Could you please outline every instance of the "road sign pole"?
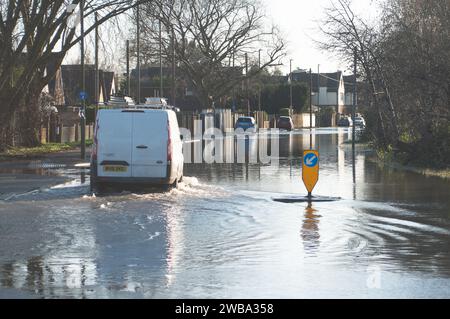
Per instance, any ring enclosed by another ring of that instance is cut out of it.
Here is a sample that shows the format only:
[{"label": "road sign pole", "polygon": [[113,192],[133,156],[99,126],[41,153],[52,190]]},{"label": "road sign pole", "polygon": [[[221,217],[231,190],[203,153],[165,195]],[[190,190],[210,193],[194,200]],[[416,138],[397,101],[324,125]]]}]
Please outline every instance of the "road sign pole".
[{"label": "road sign pole", "polygon": [[96,23],[95,32],[95,117],[94,124],[99,110],[99,98],[100,92],[99,85],[99,35],[98,18],[98,14],[96,11],[95,16],[95,25]]},{"label": "road sign pole", "polygon": [[[84,0],[80,0],[81,34],[81,74],[82,92],[85,92],[85,85],[86,87],[85,78],[85,42],[84,35],[85,37],[84,28]],[[81,109],[80,119],[81,133],[81,159],[85,160],[86,154],[86,142],[85,137],[86,121],[85,115],[86,107],[86,100],[82,98]]]}]

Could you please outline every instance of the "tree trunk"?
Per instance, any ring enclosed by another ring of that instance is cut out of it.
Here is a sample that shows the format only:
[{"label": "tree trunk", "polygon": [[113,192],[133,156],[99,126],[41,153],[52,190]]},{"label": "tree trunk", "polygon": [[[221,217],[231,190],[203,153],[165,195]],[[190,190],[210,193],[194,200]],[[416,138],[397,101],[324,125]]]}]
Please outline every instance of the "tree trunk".
[{"label": "tree trunk", "polygon": [[8,111],[11,108],[7,107],[8,99],[6,98],[0,97],[0,108],[1,106],[0,113],[0,151],[5,151],[9,147],[14,146],[14,118],[13,113]]},{"label": "tree trunk", "polygon": [[2,124],[1,128],[0,126],[0,152],[2,152],[6,150],[9,147],[13,146],[13,132],[11,125],[5,125]]},{"label": "tree trunk", "polygon": [[27,147],[34,147],[40,145],[40,141],[39,136],[41,125],[41,113],[39,100],[40,92],[39,94],[35,92],[28,93],[25,100],[26,101],[24,106],[18,114],[18,128],[21,139],[21,145]]}]

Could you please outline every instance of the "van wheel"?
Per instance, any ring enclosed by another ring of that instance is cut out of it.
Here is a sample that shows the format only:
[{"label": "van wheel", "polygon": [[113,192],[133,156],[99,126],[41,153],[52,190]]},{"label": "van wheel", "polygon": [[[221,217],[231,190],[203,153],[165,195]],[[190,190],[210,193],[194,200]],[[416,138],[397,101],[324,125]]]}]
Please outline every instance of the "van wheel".
[{"label": "van wheel", "polygon": [[178,187],[178,180],[175,180],[175,182],[171,184],[167,184],[162,187],[163,191],[168,192],[172,190],[173,189],[179,188]]},{"label": "van wheel", "polygon": [[91,193],[95,193],[98,187],[97,176],[97,165],[95,162],[91,162],[91,168],[90,185],[90,191]]},{"label": "van wheel", "polygon": [[95,193],[96,192],[98,188],[98,184],[95,179],[94,177],[91,177],[90,187],[90,191],[91,193]]},{"label": "van wheel", "polygon": [[98,183],[96,183],[92,185],[91,183],[91,192],[97,194],[101,195],[101,194],[105,193],[106,188],[105,185],[102,184],[97,182]]}]

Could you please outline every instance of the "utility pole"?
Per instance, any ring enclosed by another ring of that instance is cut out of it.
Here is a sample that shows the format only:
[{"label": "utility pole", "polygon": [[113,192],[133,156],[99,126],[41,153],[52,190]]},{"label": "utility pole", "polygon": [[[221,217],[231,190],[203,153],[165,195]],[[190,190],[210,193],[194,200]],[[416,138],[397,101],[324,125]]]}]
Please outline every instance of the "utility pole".
[{"label": "utility pole", "polygon": [[[258,92],[258,100],[259,112],[261,112],[261,83],[259,83]],[[258,54],[258,67],[260,70],[261,66],[261,49],[259,49]]]},{"label": "utility pole", "polygon": [[[234,86],[233,89],[233,100],[232,111],[235,112],[236,110],[236,90]],[[235,52],[234,51],[232,55],[232,59],[233,75],[235,71]]]},{"label": "utility pole", "polygon": [[175,40],[175,33],[174,26],[172,26],[172,96],[173,106],[177,105],[176,104],[176,59]]},{"label": "utility pole", "polygon": [[137,99],[136,103],[138,106],[141,102],[141,74],[140,45],[140,5],[138,5],[137,8],[137,44],[136,42],[137,50],[137,75],[138,79],[137,84]]},{"label": "utility pole", "polygon": [[162,54],[162,27],[161,20],[159,20],[159,54],[160,72],[160,97],[162,98],[164,97],[163,86],[163,73]]},{"label": "utility pole", "polygon": [[[357,96],[357,83],[356,79],[357,73],[357,53],[355,49],[354,54],[354,75],[353,94],[352,112],[353,130],[352,132],[353,136],[353,141],[355,141],[356,133],[355,120],[356,116]],[[354,147],[354,142],[353,145]]]},{"label": "utility pole", "polygon": [[130,42],[128,39],[126,42],[126,66],[127,80],[126,95],[130,97],[131,96],[131,92],[130,75]]},{"label": "utility pole", "polygon": [[248,68],[248,55],[249,54],[245,53],[245,61],[246,79],[246,90],[247,104],[247,108],[248,116],[250,116],[251,109],[250,108],[249,88]]},{"label": "utility pole", "polygon": [[310,149],[312,150],[312,130],[313,124],[312,117],[313,113],[312,106],[312,83],[313,85],[312,76],[312,70],[311,68],[309,72],[310,74]]},{"label": "utility pole", "polygon": [[81,35],[81,42],[80,47],[81,45],[81,89],[82,91],[80,95],[81,101],[80,123],[81,135],[81,159],[84,160],[86,156],[86,138],[85,134],[86,124],[86,119],[85,115],[86,109],[86,98],[85,67],[85,41],[84,36],[85,38],[84,23],[84,0],[80,0]]},{"label": "utility pole", "polygon": [[292,80],[293,82],[292,75],[292,59],[290,59],[290,72],[289,76],[290,88],[290,112],[289,116],[292,116],[293,114],[293,95]]},{"label": "utility pole", "polygon": [[317,105],[320,109],[320,82],[321,84],[320,77],[320,63],[318,66],[317,86],[318,93],[317,98]]},{"label": "utility pole", "polygon": [[98,18],[98,14],[96,11],[95,16],[95,22],[96,26],[95,31],[95,101],[96,105],[95,114],[95,119],[97,118],[97,114],[99,109],[99,61],[99,37]]},{"label": "utility pole", "polygon": [[357,99],[357,52],[355,48],[354,53],[354,81],[353,88],[352,119],[353,123],[352,134],[352,143],[353,165],[353,182],[356,183],[356,157],[356,147],[355,149],[356,132],[355,119],[356,115]]}]

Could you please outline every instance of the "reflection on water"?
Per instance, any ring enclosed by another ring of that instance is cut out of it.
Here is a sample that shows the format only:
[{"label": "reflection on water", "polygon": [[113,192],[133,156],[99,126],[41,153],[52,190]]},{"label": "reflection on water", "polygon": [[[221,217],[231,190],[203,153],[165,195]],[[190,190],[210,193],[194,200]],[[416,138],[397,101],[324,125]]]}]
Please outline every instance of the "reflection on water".
[{"label": "reflection on water", "polygon": [[7,263],[3,265],[1,270],[2,278],[1,282],[3,287],[28,290],[36,294],[48,297],[57,297],[65,290],[71,290],[74,297],[82,298],[86,297],[85,291],[84,287],[96,284],[96,266],[93,261],[77,260],[72,259],[68,260],[61,259],[55,260],[47,260],[41,256],[35,256],[24,262]]},{"label": "reflection on water", "polygon": [[301,235],[305,252],[308,255],[315,255],[319,248],[320,244],[320,235],[319,228],[320,216],[316,214],[317,212],[310,203],[305,210],[305,215],[303,225],[301,232]]},{"label": "reflection on water", "polygon": [[174,209],[169,210],[166,216],[167,227],[166,227],[168,236],[167,245],[167,268],[166,283],[166,287],[170,287],[176,279],[176,272],[178,267],[180,267],[180,256],[183,250],[183,243],[186,241],[183,235],[182,226],[183,219],[181,215],[182,211],[174,207]]},{"label": "reflection on water", "polygon": [[[369,151],[357,148],[354,165],[351,146],[344,144],[351,132],[346,129],[314,130],[313,143],[320,150],[321,160],[320,180],[314,194],[341,197],[345,199],[335,203],[319,203],[307,206],[276,203],[270,199],[279,194],[306,194],[301,179],[301,157],[304,149],[309,148],[309,134],[287,133],[280,135],[279,165],[265,165],[248,163],[186,164],[185,180],[178,189],[169,192],[112,194],[98,198],[91,196],[79,170],[75,182],[38,193],[29,194],[0,202],[0,296],[53,297],[97,298],[244,298],[385,297],[450,297],[450,237],[448,181],[378,167],[370,158]],[[367,289],[367,269],[381,269],[382,286],[379,290]],[[246,152],[258,155],[258,148],[247,144]],[[224,145],[224,157],[233,158],[227,152],[233,147]]]}]

